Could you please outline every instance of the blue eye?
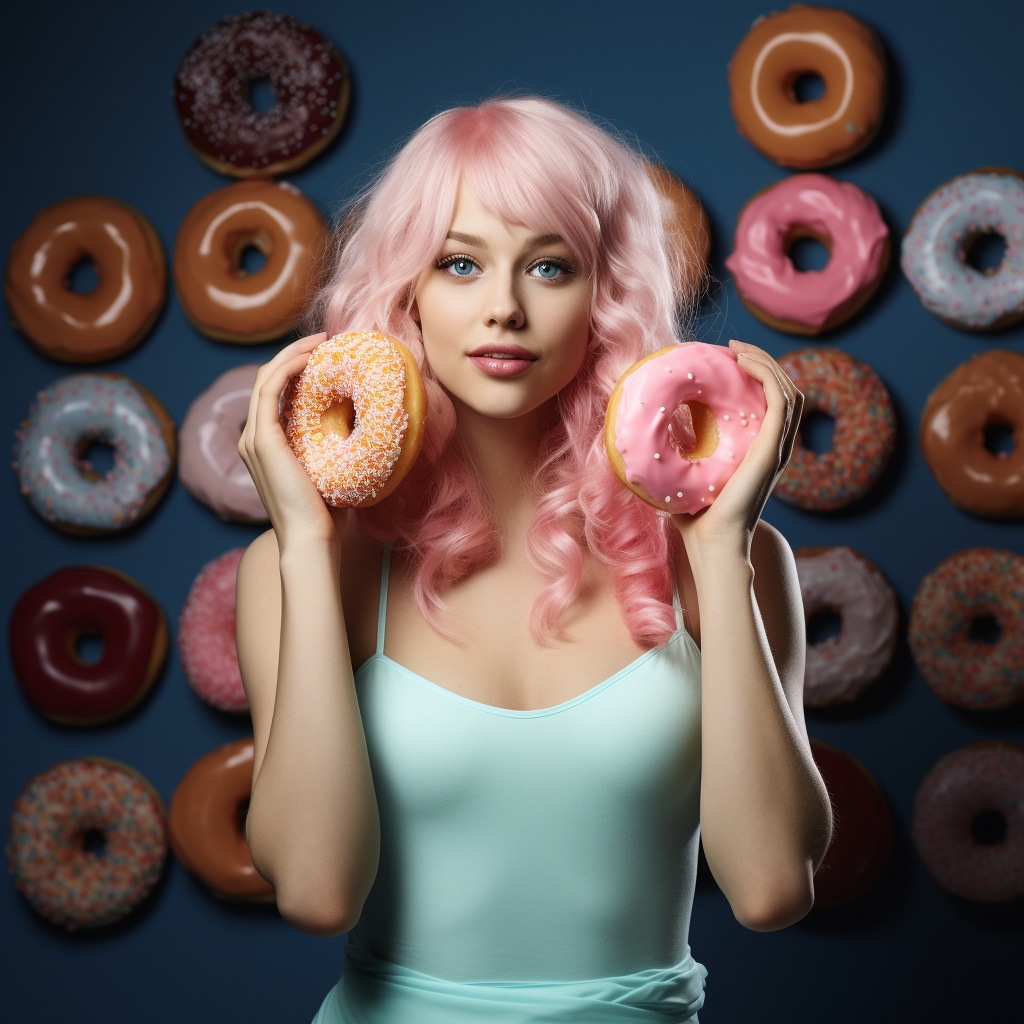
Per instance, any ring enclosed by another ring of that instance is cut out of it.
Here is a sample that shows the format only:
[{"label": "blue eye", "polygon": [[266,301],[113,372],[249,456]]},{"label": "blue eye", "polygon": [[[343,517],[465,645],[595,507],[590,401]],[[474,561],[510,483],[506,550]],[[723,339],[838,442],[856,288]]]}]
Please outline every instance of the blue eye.
[{"label": "blue eye", "polygon": [[545,260],[533,265],[530,269],[530,273],[536,272],[536,276],[546,280],[555,280],[573,273],[571,269],[560,262],[552,260]]},{"label": "blue eye", "polygon": [[547,279],[554,278],[562,268],[555,264],[551,263],[542,263],[537,266],[537,269],[540,276]]},{"label": "blue eye", "polygon": [[439,269],[452,276],[469,277],[479,268],[475,262],[466,256],[459,255],[450,257],[440,261],[437,265]]}]

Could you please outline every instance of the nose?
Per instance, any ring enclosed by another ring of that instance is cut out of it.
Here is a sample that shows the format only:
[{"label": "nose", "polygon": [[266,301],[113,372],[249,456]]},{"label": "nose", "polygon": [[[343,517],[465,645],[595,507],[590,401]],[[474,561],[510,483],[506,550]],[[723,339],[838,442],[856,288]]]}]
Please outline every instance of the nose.
[{"label": "nose", "polygon": [[514,286],[513,273],[510,271],[506,273],[496,273],[492,275],[485,308],[486,326],[517,330],[525,325],[525,313]]}]

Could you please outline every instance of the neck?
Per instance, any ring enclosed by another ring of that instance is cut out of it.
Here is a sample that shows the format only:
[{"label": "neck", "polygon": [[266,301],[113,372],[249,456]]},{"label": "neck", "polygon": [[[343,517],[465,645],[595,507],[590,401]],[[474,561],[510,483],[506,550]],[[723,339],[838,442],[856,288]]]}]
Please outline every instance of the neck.
[{"label": "neck", "polygon": [[523,416],[506,419],[499,419],[483,415],[452,396],[456,412],[458,432],[469,449],[495,506],[497,520],[503,536],[510,540],[519,533],[524,537],[539,498],[531,487],[531,478],[543,438],[549,428],[555,413],[556,398]]}]

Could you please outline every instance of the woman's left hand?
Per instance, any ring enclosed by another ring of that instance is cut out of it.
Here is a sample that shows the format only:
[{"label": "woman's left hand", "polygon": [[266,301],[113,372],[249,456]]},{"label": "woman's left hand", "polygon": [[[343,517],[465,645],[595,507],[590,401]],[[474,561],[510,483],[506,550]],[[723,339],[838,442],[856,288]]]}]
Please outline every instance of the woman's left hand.
[{"label": "woman's left hand", "polygon": [[742,461],[711,507],[694,514],[677,514],[672,517],[685,543],[744,539],[748,545],[767,499],[790,459],[800,422],[804,398],[787,374],[771,356],[756,346],[734,340],[728,344],[737,355],[740,368],[763,384],[767,402],[767,410],[759,432]]}]

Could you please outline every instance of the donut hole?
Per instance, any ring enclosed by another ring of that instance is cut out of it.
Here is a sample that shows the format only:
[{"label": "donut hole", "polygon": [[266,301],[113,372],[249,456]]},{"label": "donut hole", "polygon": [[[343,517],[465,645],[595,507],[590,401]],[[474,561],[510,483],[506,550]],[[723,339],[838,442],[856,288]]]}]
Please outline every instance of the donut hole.
[{"label": "donut hole", "polygon": [[832,607],[825,607],[813,611],[807,619],[807,643],[811,646],[815,646],[840,635],[843,622],[842,616],[838,610]]},{"label": "donut hole", "polygon": [[1002,628],[997,619],[992,614],[984,613],[973,616],[970,622],[968,630],[968,639],[973,643],[989,646],[995,645],[1002,636]]},{"label": "donut hole", "polygon": [[1004,262],[1007,246],[1006,238],[998,232],[989,230],[971,234],[965,241],[960,254],[962,261],[971,268],[987,276],[997,273]]},{"label": "donut hole", "polygon": [[797,225],[789,232],[784,247],[785,254],[799,273],[804,273],[821,271],[827,266],[831,255],[831,241],[829,237]]},{"label": "donut hole", "polygon": [[242,232],[234,236],[228,241],[230,262],[238,277],[245,277],[257,274],[263,269],[272,251],[273,243],[267,231],[261,228],[257,231]]},{"label": "donut hole", "polygon": [[241,836],[246,838],[246,826],[250,803],[250,797],[245,797],[239,803],[236,809],[236,819]]},{"label": "donut hole", "polygon": [[80,833],[81,849],[86,853],[96,857],[101,857],[105,855],[107,845],[105,833],[101,830],[97,828],[89,828]]},{"label": "donut hole", "polygon": [[247,81],[247,98],[252,109],[260,113],[267,113],[280,103],[279,99],[270,77],[264,76]]},{"label": "donut hole", "polygon": [[354,430],[356,425],[356,411],[350,398],[344,397],[334,403],[320,415],[320,429],[324,434],[335,435],[343,439],[348,437]]},{"label": "donut hole", "polygon": [[77,443],[73,460],[75,467],[82,476],[94,483],[104,479],[111,473],[115,466],[116,456],[116,448],[103,438],[83,438]]},{"label": "donut hole", "polygon": [[88,626],[81,628],[71,635],[69,639],[69,649],[73,659],[81,665],[90,666],[97,665],[102,661],[105,649],[104,637],[97,627]]},{"label": "donut hole", "polygon": [[1013,426],[1003,422],[995,421],[986,425],[983,429],[983,443],[985,448],[995,456],[1003,458],[1007,457],[1015,450],[1014,431]]},{"label": "donut hole", "polygon": [[827,91],[825,81],[817,72],[809,71],[797,74],[789,87],[790,96],[796,102],[802,104],[822,99]]},{"label": "donut hole", "polygon": [[993,809],[986,809],[975,815],[971,823],[971,833],[975,843],[982,846],[992,846],[1003,842],[1007,839],[1008,824],[1006,816],[1000,811]]},{"label": "donut hole", "polygon": [[674,411],[670,420],[669,429],[670,443],[680,456],[694,462],[711,456],[718,447],[720,434],[718,423],[711,409],[705,403],[693,400],[681,403]]},{"label": "donut hole", "polygon": [[835,427],[835,419],[827,413],[816,409],[807,410],[802,416],[799,431],[801,440],[805,448],[817,455],[825,453],[832,450]]},{"label": "donut hole", "polygon": [[69,269],[65,284],[67,290],[75,294],[88,294],[94,292],[99,285],[100,281],[98,267],[89,255],[83,255]]}]

